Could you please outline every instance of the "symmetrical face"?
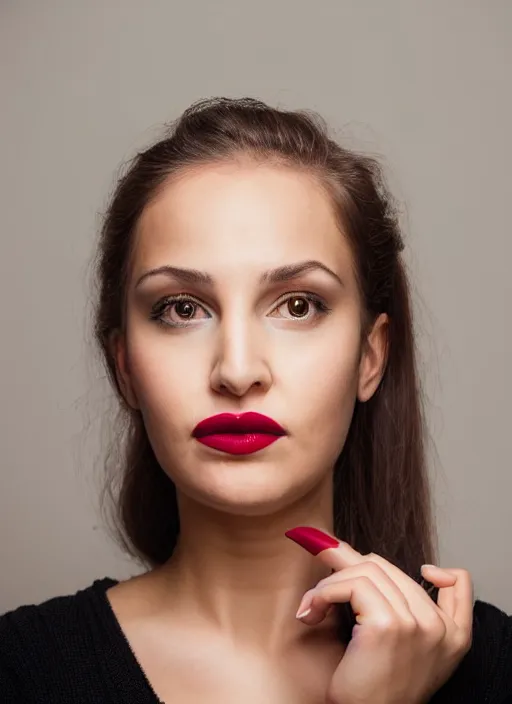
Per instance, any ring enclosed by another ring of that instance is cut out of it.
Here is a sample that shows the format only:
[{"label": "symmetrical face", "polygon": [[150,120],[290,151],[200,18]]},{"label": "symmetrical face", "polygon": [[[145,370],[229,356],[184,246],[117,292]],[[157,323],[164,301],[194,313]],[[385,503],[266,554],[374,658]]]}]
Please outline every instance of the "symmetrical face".
[{"label": "symmetrical face", "polygon": [[[231,163],[205,166],[185,173],[171,183],[146,208],[139,223],[127,298],[127,328],[115,351],[120,381],[128,402],[141,411],[155,455],[180,492],[205,505],[234,514],[262,515],[282,508],[299,499],[329,476],[347,435],[356,399],[367,400],[379,385],[385,362],[386,316],[377,320],[367,345],[361,346],[361,306],[350,249],[336,222],[328,197],[314,178],[288,169],[267,165]],[[263,414],[277,421],[288,433],[260,451],[242,456],[206,447],[191,435],[199,421],[222,412],[240,414],[250,411]]]}]

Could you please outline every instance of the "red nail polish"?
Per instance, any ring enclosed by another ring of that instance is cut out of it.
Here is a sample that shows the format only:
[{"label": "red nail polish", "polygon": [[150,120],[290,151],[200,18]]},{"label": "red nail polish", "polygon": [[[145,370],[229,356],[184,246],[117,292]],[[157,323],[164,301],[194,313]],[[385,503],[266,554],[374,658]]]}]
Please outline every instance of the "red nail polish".
[{"label": "red nail polish", "polygon": [[317,555],[322,551],[329,548],[337,547],[341,543],[322,531],[312,527],[297,527],[286,532],[286,536],[304,548],[313,555]]}]

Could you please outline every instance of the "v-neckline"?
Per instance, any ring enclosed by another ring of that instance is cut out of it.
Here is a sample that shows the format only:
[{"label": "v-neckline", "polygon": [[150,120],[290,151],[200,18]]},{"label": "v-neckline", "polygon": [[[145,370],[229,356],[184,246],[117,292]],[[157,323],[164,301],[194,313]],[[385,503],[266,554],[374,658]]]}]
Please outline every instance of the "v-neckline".
[{"label": "v-neckline", "polygon": [[[102,636],[107,636],[109,648],[103,655],[102,661],[111,681],[115,682],[117,702],[131,701],[129,691],[133,688],[143,693],[144,699],[136,704],[167,704],[158,697],[141,664],[137,658],[125,634],[108,598],[107,591],[110,587],[117,585],[120,581],[106,577],[94,582],[91,588],[96,597],[95,602],[101,622],[104,626],[104,632]],[[126,691],[119,690],[119,678],[114,675],[125,669],[130,673],[124,684]],[[99,646],[105,649],[104,640]]]}]

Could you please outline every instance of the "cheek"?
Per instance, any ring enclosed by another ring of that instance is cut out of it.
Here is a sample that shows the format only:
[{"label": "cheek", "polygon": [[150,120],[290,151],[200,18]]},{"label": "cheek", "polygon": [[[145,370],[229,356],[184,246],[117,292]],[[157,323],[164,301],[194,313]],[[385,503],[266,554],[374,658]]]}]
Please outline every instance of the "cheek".
[{"label": "cheek", "polygon": [[133,387],[149,434],[165,431],[170,437],[177,436],[187,421],[186,417],[191,398],[197,398],[205,383],[198,371],[201,365],[201,360],[195,358],[201,354],[201,346],[193,348],[177,344],[161,335],[160,339],[152,339],[148,336],[134,334],[130,342],[129,354],[131,375]]},{"label": "cheek", "polygon": [[317,344],[308,346],[301,345],[300,355],[293,356],[293,361],[289,360],[286,367],[287,385],[292,391],[291,408],[301,409],[298,423],[306,429],[303,437],[322,438],[324,442],[336,442],[347,433],[357,396],[359,363],[359,340],[355,334],[351,333],[335,340],[319,340]]}]

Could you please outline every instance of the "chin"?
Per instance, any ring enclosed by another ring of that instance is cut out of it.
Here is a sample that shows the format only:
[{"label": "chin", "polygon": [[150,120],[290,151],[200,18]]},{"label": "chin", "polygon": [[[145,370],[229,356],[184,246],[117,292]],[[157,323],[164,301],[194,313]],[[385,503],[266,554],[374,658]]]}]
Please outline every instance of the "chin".
[{"label": "chin", "polygon": [[270,515],[282,510],[296,500],[295,492],[283,490],[279,491],[277,486],[270,494],[268,482],[265,487],[245,486],[233,486],[234,482],[227,486],[219,487],[217,483],[216,487],[195,487],[184,491],[188,496],[198,503],[220,512],[238,516],[261,516]]},{"label": "chin", "polygon": [[310,476],[299,483],[296,476],[294,483],[282,481],[286,475],[282,469],[279,473],[275,469],[270,475],[265,472],[250,473],[237,477],[231,472],[221,477],[216,471],[210,475],[209,481],[189,483],[187,487],[182,485],[184,493],[194,501],[217,511],[236,516],[258,517],[269,516],[286,510],[306,498],[314,487],[319,484],[319,478]]}]

